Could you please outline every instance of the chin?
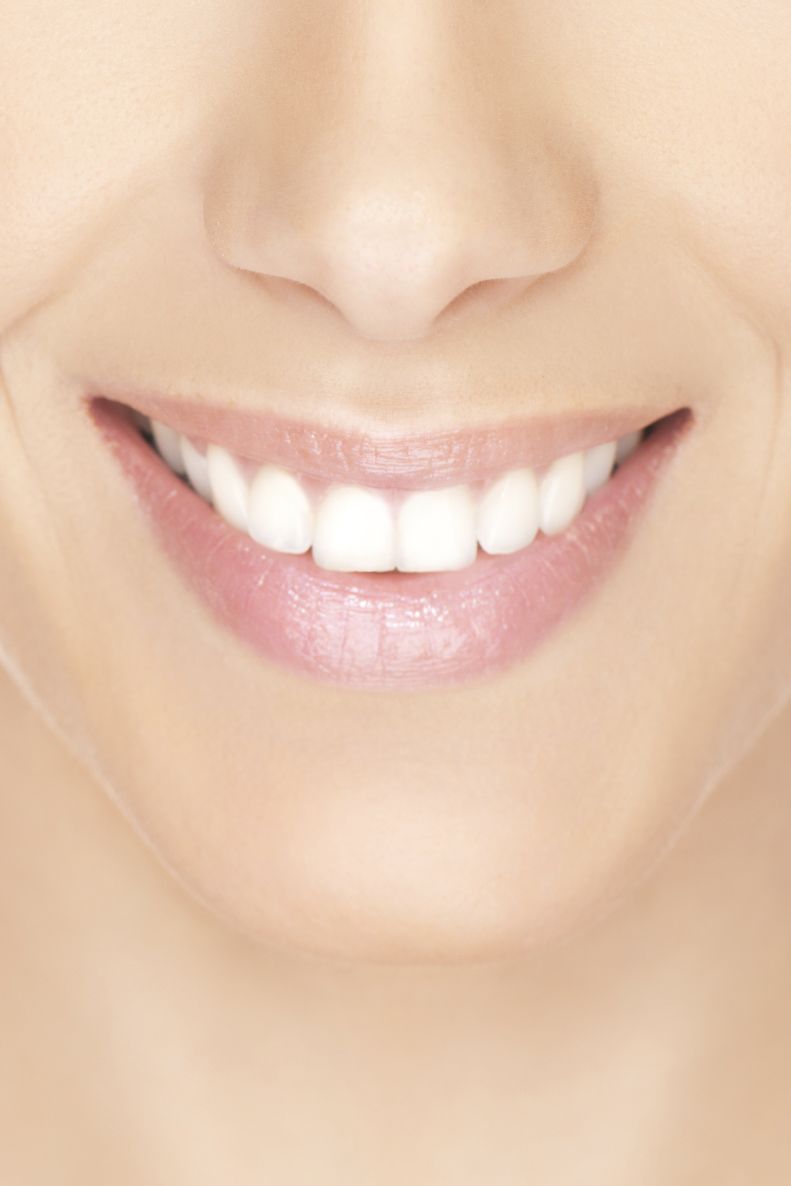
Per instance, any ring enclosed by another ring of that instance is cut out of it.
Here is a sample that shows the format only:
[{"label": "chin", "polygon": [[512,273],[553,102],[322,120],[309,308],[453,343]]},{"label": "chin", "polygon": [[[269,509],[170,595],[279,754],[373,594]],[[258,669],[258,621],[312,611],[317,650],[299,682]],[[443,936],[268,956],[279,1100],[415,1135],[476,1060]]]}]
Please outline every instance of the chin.
[{"label": "chin", "polygon": [[463,964],[524,960],[571,941],[605,921],[631,896],[672,845],[669,833],[662,843],[656,835],[615,851],[588,846],[574,856],[556,846],[512,833],[506,845],[500,835],[454,837],[454,842],[438,845],[432,833],[415,830],[409,835],[351,833],[339,844],[327,833],[302,836],[291,845],[261,843],[231,860],[212,844],[200,851],[156,853],[190,898],[224,928],[274,955],[375,964]]}]

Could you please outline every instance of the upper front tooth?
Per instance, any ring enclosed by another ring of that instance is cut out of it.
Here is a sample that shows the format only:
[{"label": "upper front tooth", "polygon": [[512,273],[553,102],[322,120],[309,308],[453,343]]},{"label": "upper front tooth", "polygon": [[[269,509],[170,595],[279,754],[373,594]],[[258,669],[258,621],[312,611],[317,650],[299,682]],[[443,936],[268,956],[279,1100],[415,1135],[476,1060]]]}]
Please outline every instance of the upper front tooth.
[{"label": "upper front tooth", "polygon": [[158,450],[170,468],[179,474],[185,474],[185,467],[182,457],[179,434],[168,426],[152,418],[151,423],[151,430]]},{"label": "upper front tooth", "polygon": [[393,513],[387,499],[373,491],[353,486],[337,486],[330,489],[321,501],[316,516],[313,546],[313,560],[319,567],[339,571],[389,571],[395,567],[395,529]]},{"label": "upper front tooth", "polygon": [[616,441],[611,441],[590,448],[585,452],[584,469],[584,480],[587,494],[592,494],[606,482],[610,476],[616,458]]},{"label": "upper front tooth", "polygon": [[478,508],[477,538],[482,548],[490,554],[505,554],[519,550],[532,542],[539,528],[539,489],[536,477],[530,467],[507,472],[484,493]]},{"label": "upper front tooth", "polygon": [[642,437],[642,430],[637,430],[619,438],[617,443],[615,460],[616,464],[620,464],[626,460],[636,449]]},{"label": "upper front tooth", "polygon": [[305,553],[310,549],[313,538],[313,511],[309,497],[296,477],[279,467],[272,465],[266,465],[259,468],[250,486],[248,509],[249,533],[257,542],[278,551],[291,554]]},{"label": "upper front tooth", "polygon": [[431,491],[418,491],[408,496],[399,507],[397,530],[396,567],[404,572],[423,572],[460,569],[472,565],[477,555],[476,510],[470,488],[463,485]]},{"label": "upper front tooth", "polygon": [[248,521],[248,489],[245,477],[235,457],[221,446],[209,444],[207,448],[207,465],[213,503],[217,511],[227,522],[243,531],[247,531]]},{"label": "upper front tooth", "polygon": [[180,443],[182,456],[187,476],[191,484],[202,497],[208,501],[212,498],[207,459],[192,443],[187,437],[181,436]]},{"label": "upper front tooth", "polygon": [[543,477],[540,487],[540,526],[544,534],[551,535],[563,530],[570,524],[584,504],[585,496],[584,469],[584,453],[579,451],[560,458],[553,462]]},{"label": "upper front tooth", "polygon": [[514,553],[529,545],[540,529],[546,536],[562,532],[580,512],[586,497],[606,483],[614,467],[637,449],[645,430],[555,459],[540,478],[528,467],[510,470],[485,486],[477,503],[469,484],[415,492],[404,496],[395,510],[393,493],[349,485],[331,486],[316,504],[297,476],[274,464],[262,465],[248,481],[253,468],[219,445],[208,444],[204,455],[189,438],[153,418],[150,427],[157,448],[173,472],[186,474],[192,486],[232,526],[248,533],[257,542],[282,553],[305,554],[312,546],[314,562],[321,568],[349,572],[385,572],[393,569],[416,573],[463,569],[475,562],[479,546],[491,555]]}]

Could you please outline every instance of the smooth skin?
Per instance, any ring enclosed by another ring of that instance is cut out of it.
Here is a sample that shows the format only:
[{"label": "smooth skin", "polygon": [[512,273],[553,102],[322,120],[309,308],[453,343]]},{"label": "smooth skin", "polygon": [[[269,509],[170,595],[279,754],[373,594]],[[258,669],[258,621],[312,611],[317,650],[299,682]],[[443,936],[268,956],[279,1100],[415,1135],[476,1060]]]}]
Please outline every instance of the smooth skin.
[{"label": "smooth skin", "polygon": [[[21,1185],[388,1185],[780,1186],[791,1180],[791,935],[787,921],[791,879],[791,152],[791,8],[782,1],[522,0],[127,0],[123,3],[0,0],[0,656],[0,858],[2,901],[0,1180]],[[599,594],[527,661],[496,677],[441,691],[384,695],[333,688],[270,665],[217,626],[172,569],[82,407],[85,394],[112,386],[155,390],[380,432],[489,424],[512,416],[642,405],[647,421],[684,402],[697,421],[662,479],[626,555]]]}]

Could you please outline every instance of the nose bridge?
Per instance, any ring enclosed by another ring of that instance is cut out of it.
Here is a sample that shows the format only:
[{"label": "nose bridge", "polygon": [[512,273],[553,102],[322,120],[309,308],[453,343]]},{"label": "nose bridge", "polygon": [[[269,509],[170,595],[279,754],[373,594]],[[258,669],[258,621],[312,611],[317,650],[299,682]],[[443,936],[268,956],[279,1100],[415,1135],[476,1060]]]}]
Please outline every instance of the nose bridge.
[{"label": "nose bridge", "polygon": [[471,211],[471,192],[491,168],[486,135],[474,127],[480,116],[474,94],[456,66],[459,32],[447,29],[447,5],[428,0],[356,0],[342,35],[334,40],[324,62],[325,77],[317,81],[316,101],[310,107],[300,144],[301,155],[292,156],[287,166],[292,181],[283,192],[289,194],[291,222],[328,252],[340,255],[340,245],[368,247],[362,254],[382,260],[407,245],[424,256],[429,238],[440,253],[439,234],[448,239],[452,223]]},{"label": "nose bridge", "polygon": [[328,170],[323,177],[324,199],[306,217],[328,257],[339,261],[348,253],[350,265],[366,270],[399,261],[407,276],[427,278],[432,267],[441,267],[464,220],[476,223],[463,229],[468,233],[481,228],[481,211],[475,211],[475,189],[481,197],[480,175],[491,171],[486,138],[474,129],[475,100],[453,69],[455,44],[440,19],[448,7],[428,0],[381,0],[363,4],[352,59],[355,68],[348,70],[323,157]]},{"label": "nose bridge", "polygon": [[[219,233],[220,253],[240,267],[290,280],[318,291],[366,338],[418,338],[459,294],[482,281],[521,280],[524,287],[576,257],[590,230],[589,203],[579,200],[585,185],[566,153],[547,144],[546,119],[531,117],[529,102],[515,109],[510,53],[476,56],[471,27],[451,18],[451,6],[426,0],[356,0],[345,12],[344,33],[330,37],[319,75],[299,81],[308,88],[299,105],[299,127],[267,125],[264,135],[248,137],[241,152],[248,158],[226,164],[239,178],[235,200],[212,210],[211,224]],[[502,38],[504,30],[494,16],[487,19],[492,37]],[[234,177],[224,178],[220,192],[234,191]]]}]

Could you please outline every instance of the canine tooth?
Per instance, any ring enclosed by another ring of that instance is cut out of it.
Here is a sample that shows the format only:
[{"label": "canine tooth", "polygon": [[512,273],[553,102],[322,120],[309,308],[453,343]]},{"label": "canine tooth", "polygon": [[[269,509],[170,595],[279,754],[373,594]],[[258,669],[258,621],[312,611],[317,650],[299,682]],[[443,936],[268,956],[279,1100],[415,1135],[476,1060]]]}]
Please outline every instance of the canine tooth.
[{"label": "canine tooth", "polygon": [[180,447],[179,434],[168,426],[152,418],[151,423],[151,429],[157,449],[170,468],[178,474],[184,474],[185,470]]},{"label": "canine tooth", "polygon": [[635,451],[642,438],[642,430],[637,430],[618,439],[617,443],[615,461],[616,464],[621,464]]},{"label": "canine tooth", "polygon": [[483,495],[478,506],[477,537],[482,549],[491,554],[505,554],[514,552],[528,545],[534,539],[539,527],[539,486],[534,472],[529,467],[508,472],[495,481]]},{"label": "canine tooth", "polygon": [[611,475],[615,460],[617,446],[615,441],[610,441],[590,448],[585,452],[584,467],[584,481],[587,494],[591,494],[604,485]]},{"label": "canine tooth", "polygon": [[571,522],[582,508],[585,498],[584,469],[584,452],[578,451],[555,460],[544,475],[540,487],[540,526],[544,534],[551,535],[564,530]]},{"label": "canine tooth", "polygon": [[254,540],[274,550],[291,554],[305,553],[310,549],[313,535],[313,509],[307,494],[295,476],[279,467],[272,465],[265,465],[259,468],[250,486],[248,508],[248,531]]},{"label": "canine tooth", "polygon": [[248,490],[245,478],[235,458],[221,446],[209,444],[207,448],[207,464],[213,504],[218,512],[229,524],[247,532],[247,516]]},{"label": "canine tooth", "polygon": [[389,571],[395,566],[395,525],[392,510],[385,498],[371,490],[349,485],[331,487],[322,500],[316,514],[313,545],[313,559],[319,567],[336,571]]},{"label": "canine tooth", "polygon": [[211,485],[209,478],[208,464],[206,456],[198,451],[188,437],[182,436],[180,442],[182,457],[187,476],[191,484],[200,495],[207,501],[212,501]]},{"label": "canine tooth", "polygon": [[406,572],[423,572],[461,569],[473,564],[477,555],[476,508],[469,486],[462,485],[430,491],[418,491],[406,497],[399,509],[397,520],[396,549],[396,568]]}]

